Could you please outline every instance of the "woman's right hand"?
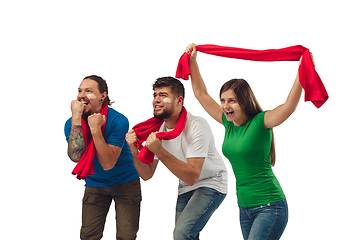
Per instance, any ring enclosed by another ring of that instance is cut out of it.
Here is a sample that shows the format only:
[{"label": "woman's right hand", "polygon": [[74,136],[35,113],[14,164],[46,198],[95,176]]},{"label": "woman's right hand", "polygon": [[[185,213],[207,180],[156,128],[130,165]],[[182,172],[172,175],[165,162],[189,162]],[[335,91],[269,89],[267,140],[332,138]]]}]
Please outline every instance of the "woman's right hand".
[{"label": "woman's right hand", "polygon": [[191,54],[190,59],[191,60],[196,60],[197,54],[196,46],[193,42],[192,44],[190,44],[186,47],[185,51],[187,54]]}]

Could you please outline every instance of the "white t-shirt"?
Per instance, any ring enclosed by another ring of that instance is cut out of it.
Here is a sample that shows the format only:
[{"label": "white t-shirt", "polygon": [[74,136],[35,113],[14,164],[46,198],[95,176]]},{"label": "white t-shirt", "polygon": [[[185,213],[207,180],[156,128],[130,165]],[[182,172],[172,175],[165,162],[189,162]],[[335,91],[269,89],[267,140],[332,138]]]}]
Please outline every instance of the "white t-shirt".
[{"label": "white t-shirt", "polygon": [[[225,194],[227,193],[227,171],[224,163],[220,155],[215,147],[214,139],[209,125],[206,120],[201,117],[191,115],[188,111],[186,124],[181,134],[177,138],[170,140],[163,140],[162,145],[166,150],[181,161],[186,162],[188,158],[200,158],[204,157],[205,159],[199,179],[195,185],[191,186],[188,185],[179,179],[178,195],[180,195],[198,188],[201,187],[208,187]],[[158,132],[167,132],[173,130],[166,127],[165,123],[163,123]]]}]

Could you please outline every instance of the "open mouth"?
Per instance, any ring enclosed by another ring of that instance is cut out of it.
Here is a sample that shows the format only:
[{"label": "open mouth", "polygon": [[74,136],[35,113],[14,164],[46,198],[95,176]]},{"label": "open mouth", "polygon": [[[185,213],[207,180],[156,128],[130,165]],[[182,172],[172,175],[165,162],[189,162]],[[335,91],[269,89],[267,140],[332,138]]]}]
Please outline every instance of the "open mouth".
[{"label": "open mouth", "polygon": [[225,114],[227,115],[231,115],[235,112],[233,111],[226,111]]},{"label": "open mouth", "polygon": [[82,101],[80,102],[86,105],[90,104],[89,103],[89,102]]}]

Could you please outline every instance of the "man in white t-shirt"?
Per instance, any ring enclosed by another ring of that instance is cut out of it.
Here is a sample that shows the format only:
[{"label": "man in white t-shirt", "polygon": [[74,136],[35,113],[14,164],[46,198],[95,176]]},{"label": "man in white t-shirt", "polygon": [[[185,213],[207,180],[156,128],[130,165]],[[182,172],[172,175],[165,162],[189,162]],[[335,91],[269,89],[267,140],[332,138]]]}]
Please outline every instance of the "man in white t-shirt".
[{"label": "man in white t-shirt", "polygon": [[[132,130],[126,135],[126,139],[131,149],[135,167],[143,180],[147,180],[151,178],[155,171],[159,160],[176,176],[179,178],[178,197],[176,208],[176,219],[174,233],[174,240],[199,239],[199,234],[213,213],[222,202],[226,195],[227,191],[227,171],[224,162],[215,147],[214,139],[209,125],[205,119],[187,113],[186,124],[181,134],[173,140],[161,140],[157,138],[155,132],[150,134],[146,141],[146,147],[155,154],[154,162],[147,164],[143,163],[137,158],[138,150],[134,144],[137,140],[136,132]],[[171,131],[176,125],[183,108],[184,96],[184,86],[180,81],[172,77],[164,77],[156,80],[153,85],[154,95],[153,99],[154,117],[165,120],[158,132],[164,132]]]}]

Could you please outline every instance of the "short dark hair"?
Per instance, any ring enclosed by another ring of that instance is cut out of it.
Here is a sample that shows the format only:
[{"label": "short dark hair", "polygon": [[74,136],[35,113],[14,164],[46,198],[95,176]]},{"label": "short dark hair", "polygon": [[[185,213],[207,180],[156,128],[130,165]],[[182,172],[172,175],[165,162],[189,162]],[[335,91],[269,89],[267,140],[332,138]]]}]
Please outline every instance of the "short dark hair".
[{"label": "short dark hair", "polygon": [[107,97],[104,99],[104,103],[102,104],[108,104],[110,107],[113,102],[114,101],[110,101],[109,96],[108,87],[106,82],[102,77],[95,75],[91,75],[86,77],[82,80],[88,79],[96,81],[98,84],[98,88],[100,93],[106,92],[107,93]]},{"label": "short dark hair", "polygon": [[177,79],[173,77],[167,76],[169,77],[162,77],[157,79],[152,86],[154,91],[156,88],[167,87],[171,87],[172,93],[177,97],[182,96],[184,100],[185,94],[185,90],[183,85],[180,80]]}]

